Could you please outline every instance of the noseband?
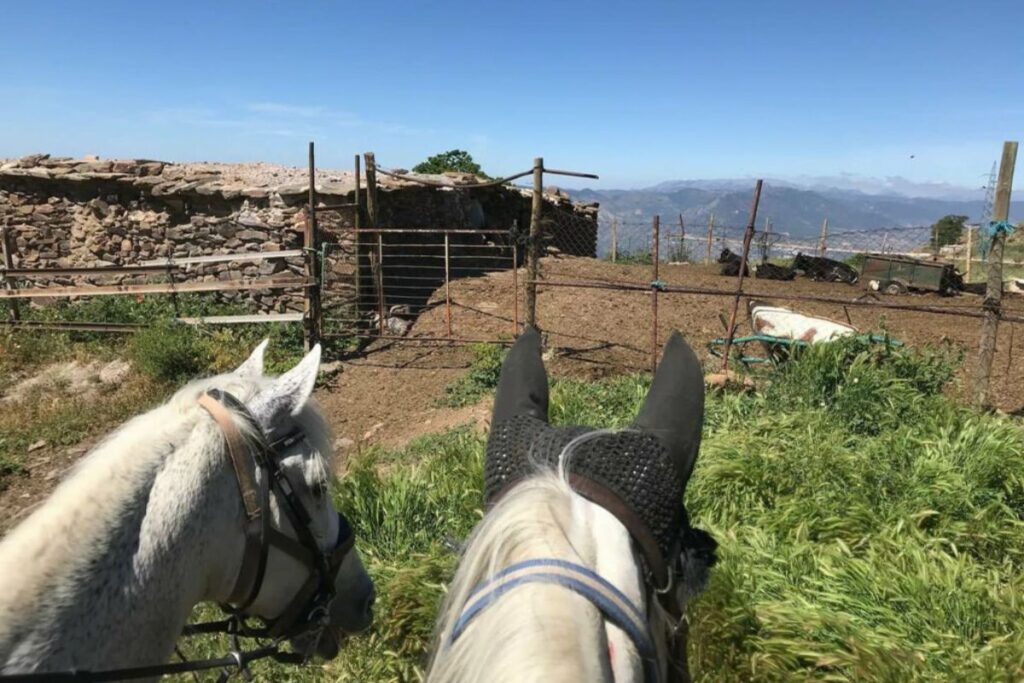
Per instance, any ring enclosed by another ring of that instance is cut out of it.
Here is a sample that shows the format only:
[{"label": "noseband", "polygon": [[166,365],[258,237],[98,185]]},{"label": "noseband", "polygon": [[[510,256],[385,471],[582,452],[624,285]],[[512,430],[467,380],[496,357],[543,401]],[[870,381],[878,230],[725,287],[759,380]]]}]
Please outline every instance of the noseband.
[{"label": "noseband", "polygon": [[[263,584],[269,550],[272,545],[309,568],[310,575],[279,617],[271,622],[266,634],[272,637],[292,637],[326,623],[327,609],[334,596],[335,579],[343,561],[354,545],[354,533],[348,520],[338,512],[339,533],[331,549],[322,550],[311,529],[312,517],[279,464],[282,451],[307,438],[299,428],[272,442],[267,439],[255,418],[245,405],[230,393],[213,389],[199,398],[198,402],[213,418],[224,437],[239,489],[245,513],[244,539],[245,543],[241,567],[227,602],[220,607],[230,614],[239,614],[251,606],[258,596]],[[293,539],[272,526],[269,511],[269,502],[271,491],[277,496],[279,507],[287,517],[297,537]],[[251,457],[261,474],[258,487],[248,462]],[[234,418],[237,414],[249,427],[248,434],[243,434]]]}]

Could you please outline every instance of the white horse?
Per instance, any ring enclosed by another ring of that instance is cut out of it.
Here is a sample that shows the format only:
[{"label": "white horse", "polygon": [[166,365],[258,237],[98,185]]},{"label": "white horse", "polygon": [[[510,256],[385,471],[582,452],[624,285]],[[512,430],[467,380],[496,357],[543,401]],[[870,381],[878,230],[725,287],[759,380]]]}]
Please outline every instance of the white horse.
[{"label": "white horse", "polygon": [[[331,476],[329,429],[310,397],[318,374],[320,350],[317,346],[291,370],[276,379],[263,376],[264,341],[235,372],[195,381],[181,388],[167,403],[124,424],[84,458],[44,504],[0,541],[0,674],[117,669],[165,663],[195,604],[205,601],[236,604],[248,541],[246,511],[240,492],[243,477],[262,487],[268,476],[245,448],[236,464],[226,429],[236,428],[249,445],[258,433],[269,441],[283,433],[298,434],[275,451],[276,468],[294,490],[293,501],[282,500],[282,488],[268,489],[263,500],[264,538],[271,536],[260,579],[251,580],[252,599],[243,612],[273,621],[289,608],[312,575],[310,565],[297,559],[304,549],[282,537],[318,544],[321,555],[332,552],[348,524],[334,509],[328,490]],[[373,585],[354,549],[338,561],[333,587],[337,597],[322,612],[320,638],[292,639],[293,646],[305,648],[304,655],[336,656],[341,635],[366,629],[372,619]],[[203,408],[199,402],[211,389],[228,393],[245,406]],[[296,529],[288,503],[309,513],[306,529]]]},{"label": "white horse", "polygon": [[[714,541],[704,532],[689,527],[681,496],[697,455],[703,416],[703,377],[696,357],[677,333],[669,342],[642,411],[630,429],[621,431],[550,427],[547,423],[548,392],[538,333],[531,328],[517,340],[504,364],[497,391],[485,470],[485,488],[490,508],[473,533],[443,605],[427,677],[429,681],[543,682],[688,680],[684,611],[688,600],[703,589],[714,558]],[[659,551],[651,546],[652,531],[661,529],[660,520],[670,519],[669,535],[658,531],[654,536],[673,539]]]}]

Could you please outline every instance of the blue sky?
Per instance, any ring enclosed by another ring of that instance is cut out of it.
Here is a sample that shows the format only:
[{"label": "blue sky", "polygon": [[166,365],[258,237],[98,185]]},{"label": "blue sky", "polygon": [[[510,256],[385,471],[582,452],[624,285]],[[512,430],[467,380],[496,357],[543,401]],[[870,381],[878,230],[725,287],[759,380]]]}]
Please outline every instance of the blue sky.
[{"label": "blue sky", "polygon": [[888,0],[605,2],[374,2],[142,1],[5,2],[0,32],[0,157],[37,152],[183,160],[265,161],[302,165],[307,140],[316,140],[322,166],[349,167],[353,153],[373,150],[384,167],[409,167],[430,154],[454,147],[469,149],[491,174],[523,171],[538,154],[551,166],[599,173],[602,187],[639,187],[674,178],[834,176],[844,174],[980,185],[1004,139],[1024,138],[1024,1],[961,2]]}]

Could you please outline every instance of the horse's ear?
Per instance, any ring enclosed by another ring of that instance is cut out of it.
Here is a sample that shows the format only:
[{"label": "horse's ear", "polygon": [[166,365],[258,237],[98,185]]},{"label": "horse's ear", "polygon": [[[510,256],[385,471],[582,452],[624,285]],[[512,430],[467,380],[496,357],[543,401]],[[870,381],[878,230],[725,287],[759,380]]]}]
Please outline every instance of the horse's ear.
[{"label": "horse's ear", "polygon": [[492,419],[492,424],[525,414],[547,422],[549,395],[547,374],[541,358],[541,335],[535,327],[528,326],[511,348],[502,366],[495,397]]},{"label": "horse's ear", "polygon": [[655,434],[668,449],[684,487],[691,473],[698,454],[703,426],[704,388],[703,372],[699,360],[679,332],[673,332],[664,349],[662,358],[655,373],[651,387],[634,423],[634,427]]},{"label": "horse's ear", "polygon": [[265,338],[252,352],[246,361],[245,361],[235,370],[235,374],[247,377],[262,377],[264,366],[264,355],[269,342],[269,338]]},{"label": "horse's ear", "polygon": [[274,380],[259,393],[249,404],[250,410],[264,428],[268,429],[278,420],[287,415],[295,416],[302,410],[312,394],[318,374],[321,354],[319,343],[293,368]]}]

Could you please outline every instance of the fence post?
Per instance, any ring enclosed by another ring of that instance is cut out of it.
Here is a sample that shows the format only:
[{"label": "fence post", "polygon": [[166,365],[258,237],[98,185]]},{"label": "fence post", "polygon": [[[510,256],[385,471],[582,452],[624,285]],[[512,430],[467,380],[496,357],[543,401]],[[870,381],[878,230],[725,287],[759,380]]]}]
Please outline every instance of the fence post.
[{"label": "fence post", "polygon": [[[992,234],[991,242],[988,252],[988,261],[989,265],[985,299],[983,305],[985,316],[983,320],[979,348],[978,365],[973,397],[975,406],[979,408],[988,407],[988,390],[995,350],[998,324],[1001,313],[1002,282],[1002,263],[1005,240],[1005,231],[992,225],[989,229]],[[1011,191],[1018,146],[1017,142],[1004,142],[991,221],[997,224],[1008,220]]]},{"label": "fence post", "polygon": [[973,227],[967,226],[966,251],[965,278],[965,283],[969,283],[971,279],[973,242]]},{"label": "fence post", "polygon": [[307,352],[320,341],[321,322],[320,289],[322,285],[320,281],[318,232],[316,214],[315,163],[314,143],[310,140],[308,148],[309,180],[307,219],[304,232],[305,276],[313,285],[305,287],[305,304],[304,308],[305,334],[304,345]]},{"label": "fence post", "polygon": [[611,252],[611,262],[613,263],[617,262],[617,250],[618,244],[617,240],[618,224],[618,218],[613,216],[612,225]]},{"label": "fence post", "polygon": [[513,337],[517,337],[520,333],[518,301],[518,245],[513,241],[512,248],[512,263],[513,293]]},{"label": "fence post", "polygon": [[526,305],[527,325],[536,326],[536,284],[539,274],[539,260],[541,252],[541,219],[543,200],[543,158],[535,158],[533,166],[533,192],[531,214],[528,260],[528,279],[526,295]]},{"label": "fence post", "polygon": [[707,239],[705,264],[709,266],[711,262],[713,238],[714,220],[714,215],[712,212],[709,217]]},{"label": "fence post", "polygon": [[450,235],[447,229],[444,233],[444,271],[446,322],[447,337],[451,338],[452,334],[451,297],[450,296]]},{"label": "fence post", "polygon": [[362,280],[363,276],[362,265],[362,255],[361,214],[362,210],[360,157],[357,153],[354,157],[354,177],[355,187],[353,227],[355,235],[355,313],[357,329],[362,327],[360,315],[363,304],[362,289]]},{"label": "fence post", "polygon": [[756,218],[763,181],[759,178],[756,183],[749,221],[744,233],[740,266],[737,281],[737,285],[730,316],[728,328],[726,332],[726,341],[723,353],[723,372],[728,374],[728,364],[736,322],[738,310],[751,242],[753,237]]},{"label": "fence post", "polygon": [[371,265],[371,272],[376,292],[376,301],[378,312],[378,320],[379,336],[384,336],[384,300],[382,267],[383,249],[383,242],[382,235],[378,229],[377,220],[378,216],[376,170],[375,156],[373,152],[364,152],[366,181],[367,185],[366,194],[366,203],[367,223],[369,228],[376,233],[376,245],[372,248]]},{"label": "fence post", "polygon": [[819,246],[819,256],[824,257],[827,250],[828,226],[828,218],[826,217],[823,221],[820,237]]},{"label": "fence post", "polygon": [[[10,238],[10,230],[9,226],[0,226],[0,251],[2,251],[3,266],[5,270],[2,278],[5,289],[10,291],[15,289],[13,282],[13,278],[7,277],[6,270],[13,268],[13,261],[12,254],[14,249],[11,245]],[[20,320],[20,313],[17,298],[8,300],[9,320],[16,322]]]},{"label": "fence post", "polygon": [[661,284],[659,280],[660,242],[660,215],[655,215],[652,220],[652,278],[651,285],[652,325],[651,368],[652,375],[656,372],[658,355],[658,294]]},{"label": "fence post", "polygon": [[679,261],[683,263],[683,257],[687,255],[685,244],[685,225],[683,216],[680,212],[679,217],[679,223],[680,229],[679,246],[676,252]]},{"label": "fence post", "polygon": [[366,181],[367,181],[367,199],[366,203],[368,227],[375,230],[379,227],[377,224],[378,215],[376,169],[375,156],[373,152],[364,153]]}]

